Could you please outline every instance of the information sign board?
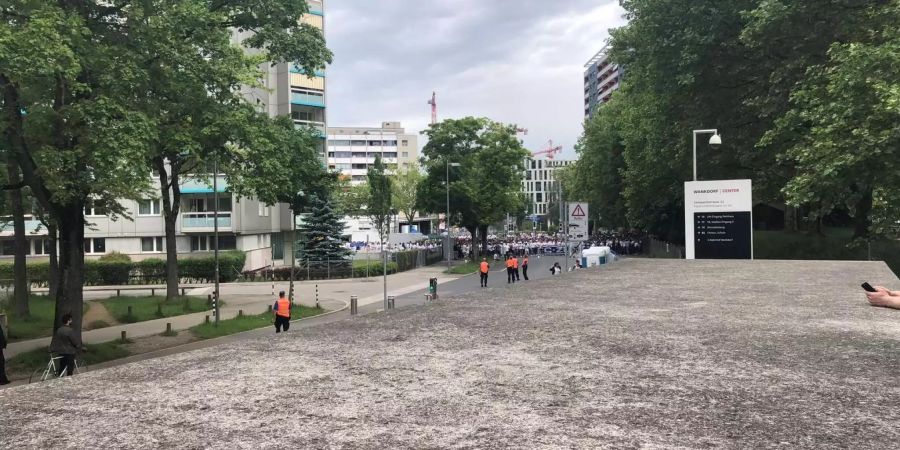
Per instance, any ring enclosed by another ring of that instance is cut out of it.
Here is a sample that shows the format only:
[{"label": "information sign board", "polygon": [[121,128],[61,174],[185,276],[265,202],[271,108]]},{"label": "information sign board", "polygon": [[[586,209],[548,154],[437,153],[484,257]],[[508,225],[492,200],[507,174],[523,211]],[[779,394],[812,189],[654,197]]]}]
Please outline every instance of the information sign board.
[{"label": "information sign board", "polygon": [[717,181],[685,182],[685,219],[686,259],[753,259],[752,224],[752,180],[717,180]]}]

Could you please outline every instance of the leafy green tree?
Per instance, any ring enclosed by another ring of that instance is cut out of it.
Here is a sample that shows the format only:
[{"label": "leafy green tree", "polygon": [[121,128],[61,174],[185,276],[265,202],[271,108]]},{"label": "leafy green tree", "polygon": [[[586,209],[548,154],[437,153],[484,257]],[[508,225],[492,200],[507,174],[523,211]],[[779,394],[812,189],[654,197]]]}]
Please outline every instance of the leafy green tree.
[{"label": "leafy green tree", "polygon": [[392,183],[389,175],[385,172],[386,168],[380,155],[375,158],[374,166],[369,168],[368,173],[369,200],[366,209],[366,213],[371,219],[375,227],[378,231],[383,245],[387,244],[390,232],[390,224],[392,213]]},{"label": "leafy green tree", "polygon": [[345,215],[358,218],[366,215],[366,208],[369,202],[370,190],[368,183],[364,182],[356,185],[351,185],[347,179],[344,179],[339,182],[335,191],[334,196],[338,209]]},{"label": "leafy green tree", "polygon": [[417,163],[413,163],[392,178],[392,187],[393,203],[398,211],[404,215],[407,223],[412,224],[418,211],[418,187],[424,178]]},{"label": "leafy green tree", "polygon": [[299,257],[306,262],[311,268],[342,267],[349,264],[349,250],[343,244],[342,236],[344,229],[344,225],[335,209],[327,198],[323,198],[317,195],[311,195],[310,200],[309,212],[304,215],[304,219],[299,228],[304,239],[299,249]]},{"label": "leafy green tree", "polygon": [[427,174],[420,185],[418,196],[421,209],[431,213],[443,212],[446,207],[445,180],[447,176],[447,163],[458,163],[461,167],[451,167],[449,181],[451,213],[448,223],[454,218],[474,236],[480,236],[482,248],[486,248],[487,230],[489,225],[503,221],[507,213],[517,214],[526,208],[523,197],[519,195],[524,169],[524,160],[529,154],[517,139],[514,125],[506,125],[483,118],[466,117],[461,119],[448,119],[432,126],[423,132],[429,139],[423,150],[423,163]]}]

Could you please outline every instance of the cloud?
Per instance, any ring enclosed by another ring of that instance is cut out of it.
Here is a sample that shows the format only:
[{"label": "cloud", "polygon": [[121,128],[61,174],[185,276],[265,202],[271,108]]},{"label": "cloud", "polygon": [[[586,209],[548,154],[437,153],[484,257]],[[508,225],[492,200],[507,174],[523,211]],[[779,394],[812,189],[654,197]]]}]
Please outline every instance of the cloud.
[{"label": "cloud", "polygon": [[528,149],[539,150],[550,139],[566,148],[563,157],[575,157],[573,147],[582,130],[583,112],[583,65],[607,41],[609,28],[624,25],[623,11],[615,0],[569,0],[552,2],[531,0],[444,0],[440,1],[362,0],[331,0],[326,3],[326,35],[329,46],[335,54],[334,63],[328,70],[328,120],[330,126],[376,126],[383,121],[400,120],[409,131],[417,132],[427,127],[431,108],[426,103],[433,90],[438,92],[439,118],[484,116],[530,129],[525,141]]}]

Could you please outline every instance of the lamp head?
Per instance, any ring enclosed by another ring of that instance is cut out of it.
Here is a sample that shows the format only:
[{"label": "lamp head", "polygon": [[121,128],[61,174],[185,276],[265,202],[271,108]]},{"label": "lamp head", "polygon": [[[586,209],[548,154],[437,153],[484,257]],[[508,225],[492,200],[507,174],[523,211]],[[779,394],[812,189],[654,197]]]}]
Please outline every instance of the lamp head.
[{"label": "lamp head", "polygon": [[722,140],[720,135],[717,132],[710,137],[709,142],[710,147],[714,149],[718,149],[722,144]]}]

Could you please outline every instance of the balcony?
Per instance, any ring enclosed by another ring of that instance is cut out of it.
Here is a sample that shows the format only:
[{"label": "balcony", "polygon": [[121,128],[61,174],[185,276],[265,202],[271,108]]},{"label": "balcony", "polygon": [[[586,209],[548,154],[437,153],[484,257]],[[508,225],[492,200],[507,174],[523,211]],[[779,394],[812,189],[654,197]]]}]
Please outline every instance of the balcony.
[{"label": "balcony", "polygon": [[326,131],[325,124],[322,122],[315,121],[294,119],[294,121],[296,128],[302,128],[311,127],[315,129],[319,133],[319,137],[323,139],[326,137]]},{"label": "balcony", "polygon": [[[214,224],[216,213],[212,212],[190,212],[181,214],[181,226],[182,232],[212,232],[214,229]],[[232,231],[232,212],[218,212],[218,225],[219,231]]]},{"label": "balcony", "polygon": [[323,6],[321,0],[308,0],[307,2],[309,9],[309,13],[317,15],[323,15]]},{"label": "balcony", "polygon": [[325,100],[323,95],[314,95],[305,93],[293,92],[291,94],[291,103],[297,105],[310,106],[320,108],[325,108]]}]

